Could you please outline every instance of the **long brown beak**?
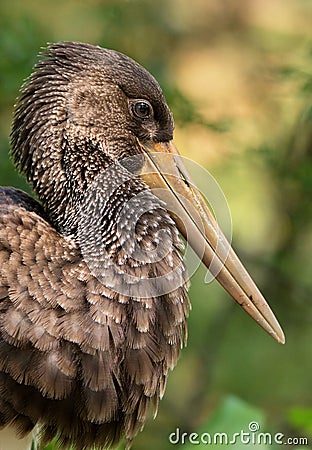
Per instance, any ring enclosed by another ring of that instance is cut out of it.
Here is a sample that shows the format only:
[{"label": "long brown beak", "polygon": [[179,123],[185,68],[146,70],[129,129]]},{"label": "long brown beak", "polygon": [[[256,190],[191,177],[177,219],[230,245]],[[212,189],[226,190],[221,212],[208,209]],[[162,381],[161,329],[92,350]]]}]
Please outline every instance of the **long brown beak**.
[{"label": "long brown beak", "polygon": [[285,343],[284,333],[269,306],[220,229],[212,213],[201,195],[192,182],[172,141],[165,143],[151,143],[147,145],[140,144],[146,157],[146,162],[142,171],[141,175],[144,180],[156,193],[159,198],[170,205],[168,209],[182,235],[189,243],[195,252],[212,274],[223,287],[244,310],[266,331],[276,340],[281,343]]}]

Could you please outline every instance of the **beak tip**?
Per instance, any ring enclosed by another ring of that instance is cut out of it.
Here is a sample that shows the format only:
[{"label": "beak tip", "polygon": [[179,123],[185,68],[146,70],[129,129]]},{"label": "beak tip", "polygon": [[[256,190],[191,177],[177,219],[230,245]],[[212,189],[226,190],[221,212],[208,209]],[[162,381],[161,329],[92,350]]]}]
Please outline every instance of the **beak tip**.
[{"label": "beak tip", "polygon": [[268,327],[266,328],[265,328],[273,338],[275,340],[279,343],[284,345],[286,341],[284,333],[280,325],[276,319],[273,313],[270,311],[271,312],[270,317],[270,319],[274,319],[267,322]]},{"label": "beak tip", "polygon": [[281,344],[285,344],[285,340],[286,341],[284,333],[279,323],[271,310],[270,309],[271,314],[270,321],[268,321],[270,325],[272,332],[272,336],[277,342]]},{"label": "beak tip", "polygon": [[284,333],[280,325],[275,318],[275,315],[274,318],[274,323],[269,325],[269,328],[266,328],[266,331],[271,335],[274,340],[281,344],[285,344],[286,340]]},{"label": "beak tip", "polygon": [[273,336],[277,342],[281,344],[285,344],[286,341],[284,333],[281,328],[278,333],[275,333],[275,336]]}]

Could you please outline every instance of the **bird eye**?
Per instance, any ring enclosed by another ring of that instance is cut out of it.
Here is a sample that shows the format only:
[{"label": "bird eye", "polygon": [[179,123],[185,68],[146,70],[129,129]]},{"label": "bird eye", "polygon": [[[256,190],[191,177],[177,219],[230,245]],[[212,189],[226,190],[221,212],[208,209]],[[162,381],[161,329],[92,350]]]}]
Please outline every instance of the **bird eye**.
[{"label": "bird eye", "polygon": [[134,102],[132,105],[132,111],[135,116],[141,119],[145,119],[151,117],[152,115],[152,106],[147,101],[143,100],[141,100]]}]

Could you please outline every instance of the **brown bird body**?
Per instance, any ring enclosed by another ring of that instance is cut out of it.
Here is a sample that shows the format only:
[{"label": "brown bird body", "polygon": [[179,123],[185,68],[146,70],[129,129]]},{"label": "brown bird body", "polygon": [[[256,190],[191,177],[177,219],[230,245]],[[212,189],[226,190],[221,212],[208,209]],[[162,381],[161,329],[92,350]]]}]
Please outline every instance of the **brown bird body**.
[{"label": "brown bird body", "polygon": [[[75,449],[104,448],[117,443],[123,435],[129,443],[142,427],[150,404],[157,410],[158,402],[164,392],[168,371],[174,367],[186,337],[186,320],[190,307],[187,291],[187,278],[180,251],[182,247],[177,227],[163,203],[140,176],[142,145],[152,141],[156,148],[172,139],[173,121],[158,84],[146,70],[125,56],[113,51],[78,43],[62,43],[51,46],[23,88],[17,104],[12,131],[12,152],[15,163],[31,184],[40,202],[13,188],[0,188],[0,427],[14,427],[20,438],[39,426],[41,446],[56,436],[63,446],[72,445]],[[250,294],[242,306],[250,309]],[[123,158],[139,155],[134,161]]]},{"label": "brown bird body", "polygon": [[[116,132],[121,122],[116,105],[116,124],[112,112],[108,124],[96,117],[98,124],[90,123],[94,118],[92,107],[101,111],[101,95],[108,101],[103,92],[112,82],[99,80],[101,63],[114,57],[124,58],[116,53],[83,45],[52,46],[48,57],[24,87],[17,109],[12,134],[13,155],[16,162],[31,182],[44,207],[23,193],[11,188],[1,188],[0,195],[1,302],[0,308],[0,425],[14,424],[21,437],[38,423],[42,425],[43,441],[47,442],[59,433],[62,444],[73,444],[78,448],[90,448],[93,444],[103,447],[116,443],[123,434],[130,441],[144,423],[150,401],[157,407],[158,400],[164,392],[168,370],[175,365],[183,342],[189,305],[185,287],[179,287],[175,291],[160,298],[130,298],[106,287],[93,275],[83,259],[79,245],[79,199],[98,174],[124,152],[135,152],[136,141]],[[153,214],[148,211],[139,218],[134,239],[149,242],[159,229],[165,230],[171,239],[167,257],[180,264],[181,258],[176,248],[179,238],[174,224],[159,200],[153,197]],[[109,204],[98,205],[97,217],[104,219],[110,211],[113,228],[123,203],[146,188],[142,181],[129,179],[120,194],[115,193]],[[103,233],[101,238],[111,259],[123,257],[123,248],[115,243],[116,229],[111,229],[110,238]],[[162,265],[140,261],[140,271],[167,275],[166,259]],[[132,64],[150,83],[156,83],[142,68]],[[110,156],[107,128],[117,149],[112,146]],[[67,99],[63,91],[66,84],[73,85]],[[137,81],[133,88],[141,91],[140,98],[144,90]],[[108,147],[103,155],[103,133]],[[154,219],[152,225],[144,225],[149,216]],[[120,165],[115,171],[116,177],[123,170]],[[171,117],[166,109],[168,123],[172,127]],[[128,256],[127,267],[131,270],[131,260]],[[65,121],[70,113],[73,120]],[[110,193],[108,183],[107,198]]]}]

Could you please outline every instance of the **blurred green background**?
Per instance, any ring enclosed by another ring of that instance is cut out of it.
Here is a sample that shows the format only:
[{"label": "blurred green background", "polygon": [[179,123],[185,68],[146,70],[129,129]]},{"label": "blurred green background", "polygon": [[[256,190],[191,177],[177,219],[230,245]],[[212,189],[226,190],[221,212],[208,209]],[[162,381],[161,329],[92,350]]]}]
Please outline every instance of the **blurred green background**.
[{"label": "blurred green background", "polygon": [[[134,450],[182,448],[190,450],[195,445],[169,442],[168,436],[179,427],[182,432],[210,431],[231,432],[248,431],[248,422],[259,421],[260,431],[279,432],[288,437],[308,437],[312,444],[312,307],[312,97],[312,0],[163,0],[155,1],[133,0],[37,1],[0,0],[0,184],[28,188],[14,169],[8,155],[8,138],[14,102],[23,79],[30,73],[40,48],[48,42],[63,40],[78,40],[116,49],[129,55],[149,69],[160,82],[176,120],[176,142],[182,154],[197,161],[211,172],[223,189],[232,213],[234,237],[233,244],[280,320],[286,335],[286,346],[277,344],[243,313],[215,282],[205,285],[205,271],[201,268],[192,279],[191,296],[193,307],[189,322],[189,340],[176,369],[170,376],[167,390],[156,421],[150,420],[133,444]],[[256,448],[279,448],[281,445],[262,445]],[[247,448],[241,444],[221,447]],[[309,448],[289,444],[288,448]]]}]

